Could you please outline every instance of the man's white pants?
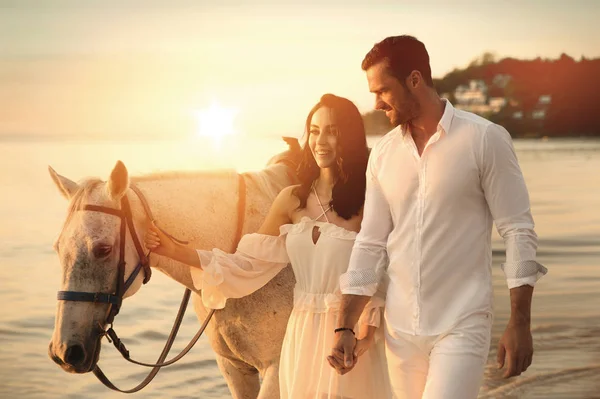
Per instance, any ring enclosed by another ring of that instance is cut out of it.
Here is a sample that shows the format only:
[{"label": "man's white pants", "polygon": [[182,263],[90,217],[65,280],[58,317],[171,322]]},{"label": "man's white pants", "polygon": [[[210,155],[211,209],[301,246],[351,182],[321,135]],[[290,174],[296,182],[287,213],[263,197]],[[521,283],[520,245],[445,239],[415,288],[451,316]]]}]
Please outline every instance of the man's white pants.
[{"label": "man's white pants", "polygon": [[467,317],[446,333],[434,336],[417,336],[385,329],[386,352],[389,374],[395,399],[475,399],[478,395],[489,350],[491,335],[492,315],[478,313]]}]

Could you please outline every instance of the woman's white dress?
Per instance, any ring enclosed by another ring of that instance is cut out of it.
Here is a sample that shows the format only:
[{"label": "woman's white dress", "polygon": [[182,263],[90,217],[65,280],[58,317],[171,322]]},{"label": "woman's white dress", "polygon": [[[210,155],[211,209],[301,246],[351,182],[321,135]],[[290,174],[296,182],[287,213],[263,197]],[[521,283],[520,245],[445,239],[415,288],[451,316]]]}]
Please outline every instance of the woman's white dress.
[{"label": "woman's white dress", "polygon": [[[332,398],[356,399],[391,398],[383,341],[379,328],[374,344],[360,357],[354,369],[342,376],[331,367],[326,359],[331,353],[334,343],[334,334],[341,301],[339,278],[347,269],[356,234],[331,223],[321,222],[305,217],[298,223],[281,226],[279,237],[256,234],[250,234],[243,237],[235,254],[227,254],[219,250],[208,251],[198,250],[203,270],[192,268],[192,276],[196,287],[202,290],[203,303],[210,308],[223,308],[227,298],[237,298],[250,294],[263,286],[290,262],[295,275],[294,306],[289,319],[282,348],[280,367],[280,387],[282,399],[319,399]],[[367,305],[355,329],[357,335],[360,325],[380,326],[384,302],[384,294],[381,290]],[[320,233],[317,240],[313,243],[313,228]]]}]

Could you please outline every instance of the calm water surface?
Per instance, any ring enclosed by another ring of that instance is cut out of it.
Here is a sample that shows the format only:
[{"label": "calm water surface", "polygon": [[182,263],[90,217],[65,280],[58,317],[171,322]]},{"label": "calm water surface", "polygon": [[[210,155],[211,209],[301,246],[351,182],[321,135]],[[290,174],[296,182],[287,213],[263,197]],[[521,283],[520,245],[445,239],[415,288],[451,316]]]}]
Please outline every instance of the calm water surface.
[{"label": "calm water surface", "polygon": [[[65,215],[66,203],[51,182],[46,167],[51,164],[59,173],[75,180],[90,176],[107,177],[117,159],[123,160],[133,175],[165,170],[187,170],[232,167],[240,170],[259,169],[269,157],[286,147],[277,139],[225,144],[221,149],[202,141],[186,142],[0,142],[0,283],[0,302],[3,306],[0,317],[0,398],[121,398],[125,396],[105,389],[92,374],[71,375],[64,372],[47,357],[47,349],[53,327],[60,268],[52,247]],[[506,381],[495,368],[496,344],[507,322],[509,307],[508,291],[499,266],[502,261],[503,244],[494,232],[494,283],[496,304],[492,346],[480,398],[600,398],[600,141],[567,140],[555,141],[517,141],[515,145],[530,193],[539,242],[539,261],[549,268],[549,274],[540,281],[535,290],[532,321],[535,349],[534,363],[525,375]],[[159,273],[155,273],[152,282],[127,302],[117,320],[118,331],[135,358],[149,362],[155,362],[170,328],[184,289]],[[177,365],[164,369],[149,387],[134,396],[146,398],[230,398],[206,339],[202,338],[189,355]],[[127,363],[106,342],[100,363],[106,373],[120,385],[128,388],[140,382],[146,370]],[[190,307],[173,353],[181,349],[194,334],[199,325]]]}]

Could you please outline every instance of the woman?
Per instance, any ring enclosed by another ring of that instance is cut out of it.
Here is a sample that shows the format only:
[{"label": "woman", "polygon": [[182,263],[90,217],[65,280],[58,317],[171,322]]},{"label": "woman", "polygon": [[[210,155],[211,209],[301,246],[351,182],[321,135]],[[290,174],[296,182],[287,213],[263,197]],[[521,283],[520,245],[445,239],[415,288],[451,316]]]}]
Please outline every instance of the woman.
[{"label": "woman", "polygon": [[346,271],[355,237],[360,227],[365,194],[365,176],[368,154],[364,127],[360,113],[353,103],[346,99],[326,93],[312,109],[306,121],[307,140],[298,173],[301,184],[284,189],[275,200],[264,223],[256,234],[250,234],[243,237],[235,254],[227,254],[219,250],[205,251],[178,246],[156,229],[151,229],[146,238],[146,247],[157,253],[202,269],[192,269],[195,284],[202,286],[204,298],[222,306],[227,298],[235,298],[250,294],[263,286],[290,262],[295,274],[294,306],[289,319],[282,348],[280,367],[280,383],[281,397],[294,399],[303,398],[390,398],[383,346],[383,341],[375,338],[376,332],[382,318],[383,294],[374,297],[367,306],[355,330],[358,341],[356,353],[360,358],[354,369],[341,376],[328,363],[327,358],[333,345],[334,331],[340,303],[339,277]]}]

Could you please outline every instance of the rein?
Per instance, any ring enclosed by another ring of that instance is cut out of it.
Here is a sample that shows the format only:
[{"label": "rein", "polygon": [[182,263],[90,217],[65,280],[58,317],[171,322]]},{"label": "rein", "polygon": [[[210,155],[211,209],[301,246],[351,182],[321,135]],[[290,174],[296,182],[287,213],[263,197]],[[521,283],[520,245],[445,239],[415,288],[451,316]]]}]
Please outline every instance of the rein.
[{"label": "rein", "polygon": [[[121,209],[112,208],[94,205],[86,205],[80,210],[100,212],[116,216],[121,219],[119,257],[116,293],[111,293],[64,291],[58,291],[57,300],[101,303],[110,304],[110,310],[105,323],[111,326],[102,333],[115,347],[127,361],[139,365],[152,368],[146,378],[134,388],[123,390],[115,386],[106,376],[97,364],[94,368],[93,373],[105,386],[113,390],[124,393],[134,393],[139,391],[149,384],[163,367],[171,365],[185,356],[197,342],[205,330],[216,309],[211,309],[202,325],[186,347],[175,357],[165,362],[165,360],[174,342],[184,316],[191,294],[191,290],[186,288],[175,320],[169,336],[156,364],[150,364],[137,361],[130,358],[129,352],[113,328],[113,322],[115,317],[119,312],[125,292],[130,288],[140,271],[144,271],[144,285],[150,280],[151,274],[148,255],[144,253],[133,223],[133,218],[128,198],[125,194],[121,200]],[[233,243],[233,251],[235,251],[242,236],[245,219],[246,201],[246,183],[243,175],[238,173],[239,194],[237,211],[238,217],[235,239]],[[125,245],[127,230],[128,228],[140,260],[130,275],[125,281]],[[146,215],[151,222],[155,221],[151,210],[142,192],[136,186],[132,185],[130,187],[141,201]],[[188,243],[174,238],[163,230],[159,228],[168,237],[181,244]]]}]

